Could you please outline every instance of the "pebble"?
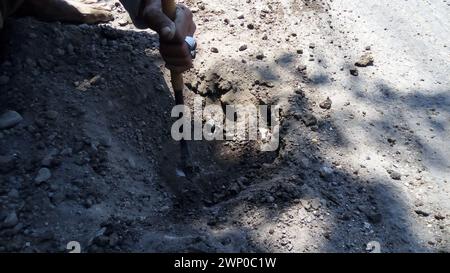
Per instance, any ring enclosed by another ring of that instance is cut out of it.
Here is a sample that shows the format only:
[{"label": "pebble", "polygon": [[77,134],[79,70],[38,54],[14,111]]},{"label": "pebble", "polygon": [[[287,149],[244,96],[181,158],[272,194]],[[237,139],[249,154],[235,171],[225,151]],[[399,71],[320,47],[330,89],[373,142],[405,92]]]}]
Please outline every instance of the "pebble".
[{"label": "pebble", "polygon": [[51,175],[51,171],[47,168],[41,168],[38,173],[35,179],[35,182],[38,184],[40,184],[50,179]]},{"label": "pebble", "polygon": [[442,215],[439,213],[434,216],[436,220],[444,220],[445,218],[446,217]]},{"label": "pebble", "polygon": [[8,111],[0,115],[0,130],[13,128],[14,127],[20,123],[23,119],[21,115],[15,111]]},{"label": "pebble", "polygon": [[361,67],[365,67],[373,65],[374,61],[374,60],[373,56],[369,53],[365,53],[367,54],[362,55],[359,60],[355,63],[356,66]]},{"label": "pebble", "polygon": [[401,174],[399,172],[395,171],[391,171],[390,176],[393,180],[401,180]]},{"label": "pebble", "polygon": [[359,74],[358,70],[355,68],[351,68],[350,70],[350,74],[354,76],[358,76]]},{"label": "pebble", "polygon": [[261,60],[265,58],[265,55],[263,53],[259,53],[256,55],[256,59]]},{"label": "pebble", "polygon": [[333,180],[333,176],[334,172],[332,168],[326,166],[322,166],[320,170],[320,177],[327,181],[331,181]]},{"label": "pebble", "polygon": [[212,53],[218,53],[219,52],[218,48],[214,47],[212,47],[211,50]]},{"label": "pebble", "polygon": [[297,65],[297,70],[300,72],[306,71],[307,70],[307,66],[305,65],[299,65],[298,67]]},{"label": "pebble", "polygon": [[15,211],[13,211],[7,216],[3,222],[3,226],[7,228],[11,228],[17,225],[19,221],[17,215]]},{"label": "pebble", "polygon": [[312,126],[317,124],[317,118],[313,115],[308,113],[304,115],[303,114],[302,119],[304,123],[307,127]]},{"label": "pebble", "polygon": [[46,112],[46,117],[51,120],[55,120],[58,116],[58,112],[53,110],[50,110]]},{"label": "pebble", "polygon": [[242,44],[239,48],[239,51],[243,51],[247,49],[248,48],[246,44]]},{"label": "pebble", "polygon": [[319,104],[320,108],[327,110],[331,109],[332,103],[331,99],[328,96],[327,99]]},{"label": "pebble", "polygon": [[422,210],[415,210],[415,213],[419,215],[420,216],[427,217],[431,214],[430,213]]}]

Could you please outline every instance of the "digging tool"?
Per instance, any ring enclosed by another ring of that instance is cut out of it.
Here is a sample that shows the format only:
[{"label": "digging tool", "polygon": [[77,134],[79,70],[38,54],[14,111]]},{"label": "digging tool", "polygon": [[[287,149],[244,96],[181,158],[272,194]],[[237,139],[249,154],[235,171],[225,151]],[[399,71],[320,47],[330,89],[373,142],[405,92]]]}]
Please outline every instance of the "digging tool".
[{"label": "digging tool", "polygon": [[[189,149],[185,139],[180,140],[181,159],[181,166],[176,171],[176,177],[186,177],[186,172],[192,172],[192,161]],[[171,79],[172,87],[174,92],[175,100],[176,105],[184,105],[183,91],[184,87],[183,77],[182,73],[171,70]],[[175,0],[163,0],[162,3],[162,8],[164,13],[173,21],[175,20],[176,16],[176,12],[177,8]]]}]

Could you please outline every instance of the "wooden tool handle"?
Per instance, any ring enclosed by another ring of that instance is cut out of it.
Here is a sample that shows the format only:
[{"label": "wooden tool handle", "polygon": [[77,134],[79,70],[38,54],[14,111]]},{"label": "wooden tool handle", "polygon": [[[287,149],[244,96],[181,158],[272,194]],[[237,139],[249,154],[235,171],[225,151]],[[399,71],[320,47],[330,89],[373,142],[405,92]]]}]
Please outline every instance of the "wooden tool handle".
[{"label": "wooden tool handle", "polygon": [[177,8],[175,0],[162,0],[162,7],[164,14],[165,14],[173,21],[175,20],[176,16],[176,8]]}]

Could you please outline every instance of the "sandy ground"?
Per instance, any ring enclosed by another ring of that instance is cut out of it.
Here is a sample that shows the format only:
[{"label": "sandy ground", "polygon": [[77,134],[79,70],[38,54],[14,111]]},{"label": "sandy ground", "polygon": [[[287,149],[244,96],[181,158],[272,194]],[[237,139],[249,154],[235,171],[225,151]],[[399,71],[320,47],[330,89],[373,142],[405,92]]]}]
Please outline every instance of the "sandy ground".
[{"label": "sandy ground", "polygon": [[[43,252],[66,251],[68,241],[79,241],[84,252],[153,252],[164,251],[187,252],[370,252],[378,243],[382,252],[450,252],[450,147],[449,142],[450,110],[450,34],[449,3],[445,1],[256,1],[185,1],[193,9],[198,27],[199,50],[194,69],[186,74],[186,97],[189,105],[196,96],[211,104],[225,105],[231,102],[248,102],[256,104],[278,104],[281,108],[281,146],[276,152],[261,153],[252,142],[192,143],[196,160],[203,170],[204,176],[193,181],[192,188],[175,189],[160,173],[160,165],[174,165],[177,152],[170,149],[170,110],[173,104],[168,75],[157,52],[158,41],[153,32],[134,29],[120,5],[104,1],[113,8],[115,20],[109,24],[90,26],[39,22],[31,18],[11,19],[4,33],[0,77],[0,112],[15,110],[21,115],[13,127],[0,130],[0,251]],[[181,201],[180,192],[188,201]]]}]

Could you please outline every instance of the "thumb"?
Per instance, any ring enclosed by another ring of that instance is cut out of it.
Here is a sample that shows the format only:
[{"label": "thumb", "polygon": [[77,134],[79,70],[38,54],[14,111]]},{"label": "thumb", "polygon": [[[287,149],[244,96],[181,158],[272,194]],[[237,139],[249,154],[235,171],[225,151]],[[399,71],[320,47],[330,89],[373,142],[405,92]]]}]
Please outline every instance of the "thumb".
[{"label": "thumb", "polygon": [[170,41],[171,40],[174,38],[176,32],[176,28],[174,23],[171,20],[169,24],[161,28],[159,32],[158,32],[161,38],[164,40]]}]

